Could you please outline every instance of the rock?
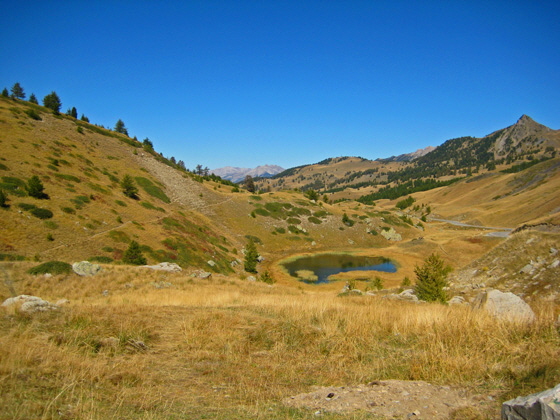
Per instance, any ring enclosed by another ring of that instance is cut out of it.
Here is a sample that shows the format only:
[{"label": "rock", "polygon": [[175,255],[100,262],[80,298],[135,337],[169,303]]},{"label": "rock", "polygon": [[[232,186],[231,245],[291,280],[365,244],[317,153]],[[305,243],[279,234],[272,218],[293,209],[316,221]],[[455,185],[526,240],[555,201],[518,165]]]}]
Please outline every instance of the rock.
[{"label": "rock", "polygon": [[538,393],[523,397],[523,396],[504,402],[502,406],[501,416],[502,420],[560,420],[560,384],[554,388]]},{"label": "rock", "polygon": [[214,260],[210,260],[208,261],[207,262],[207,263],[209,266],[214,267],[216,266],[216,262],[212,261]]},{"label": "rock", "polygon": [[210,278],[212,275],[212,273],[207,272],[203,270],[197,270],[190,276],[199,278],[204,279]]},{"label": "rock", "polygon": [[475,299],[472,306],[476,309],[481,309],[485,310],[495,317],[504,320],[516,322],[533,322],[535,319],[535,314],[529,305],[518,296],[510,292],[505,293],[497,290],[492,290],[480,293]]},{"label": "rock", "polygon": [[256,282],[257,280],[255,276],[248,276],[247,279],[247,281],[252,282]]},{"label": "rock", "polygon": [[525,273],[526,274],[530,273],[534,270],[534,266],[530,263],[526,265],[518,272],[521,274]]},{"label": "rock", "polygon": [[550,267],[547,267],[551,269],[556,268],[560,266],[560,261],[559,259],[555,259],[549,266]]},{"label": "rock", "polygon": [[392,227],[387,230],[383,229],[381,231],[381,235],[390,241],[400,241],[402,240],[402,236],[398,233]]},{"label": "rock", "polygon": [[106,297],[107,296],[109,295],[109,290],[103,290],[102,292],[102,296]]},{"label": "rock", "polygon": [[71,302],[67,299],[60,299],[54,304],[57,306],[62,306],[66,305]]},{"label": "rock", "polygon": [[549,251],[552,256],[555,256],[558,252],[559,251],[555,248],[551,247]]},{"label": "rock", "polygon": [[59,307],[49,302],[44,300],[39,297],[27,295],[19,295],[19,296],[6,299],[1,306],[6,307],[14,307],[21,312],[26,313],[30,313],[50,311],[59,309]]},{"label": "rock", "polygon": [[101,271],[101,265],[91,263],[88,261],[75,262],[77,263],[72,264],[72,268],[75,273],[81,276],[93,276]]},{"label": "rock", "polygon": [[232,268],[236,267],[240,265],[240,262],[237,260],[233,260],[230,264]]},{"label": "rock", "polygon": [[146,265],[142,267],[149,268],[155,270],[157,270],[169,272],[181,272],[182,268],[178,265],[174,263],[164,262],[163,262],[156,265],[151,265],[153,266]]},{"label": "rock", "polygon": [[257,261],[260,263],[264,261],[266,259],[260,255],[257,257]]},{"label": "rock", "polygon": [[453,296],[448,302],[448,304],[452,305],[457,304],[468,304],[462,296]]},{"label": "rock", "polygon": [[412,301],[417,301],[419,300],[417,296],[415,294],[413,289],[408,289],[403,291],[397,295],[396,296],[398,299]]}]

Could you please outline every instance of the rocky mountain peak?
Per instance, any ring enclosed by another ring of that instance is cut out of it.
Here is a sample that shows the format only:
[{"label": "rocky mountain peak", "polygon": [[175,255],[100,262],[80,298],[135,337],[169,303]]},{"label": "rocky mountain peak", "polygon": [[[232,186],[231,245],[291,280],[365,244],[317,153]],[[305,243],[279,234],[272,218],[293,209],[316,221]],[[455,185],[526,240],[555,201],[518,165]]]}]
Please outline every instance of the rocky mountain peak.
[{"label": "rocky mountain peak", "polygon": [[494,149],[496,158],[507,154],[509,151],[521,146],[520,144],[531,137],[536,137],[545,132],[551,131],[551,129],[543,125],[538,123],[526,114],[523,114],[514,125],[508,127],[502,130],[500,134],[495,141]]}]

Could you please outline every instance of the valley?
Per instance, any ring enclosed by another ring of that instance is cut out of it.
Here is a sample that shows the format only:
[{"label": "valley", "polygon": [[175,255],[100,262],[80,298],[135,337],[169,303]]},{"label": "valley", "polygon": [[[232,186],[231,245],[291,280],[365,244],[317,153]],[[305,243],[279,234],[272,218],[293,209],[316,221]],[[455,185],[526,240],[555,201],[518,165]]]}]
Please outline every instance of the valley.
[{"label": "valley", "polygon": [[[509,398],[549,388],[560,382],[560,256],[560,131],[544,127],[524,115],[513,125],[480,138],[455,138],[430,151],[374,161],[356,157],[335,157],[255,180],[255,191],[213,175],[200,175],[186,170],[138,140],[31,103],[2,97],[0,103],[0,186],[5,198],[0,213],[0,301],[19,295],[38,296],[52,303],[64,300],[55,310],[30,314],[13,307],[2,307],[0,343],[0,419],[61,418],[177,419],[182,418],[360,419],[383,418],[362,406],[353,411],[329,410],[325,404],[290,404],[285,400],[305,401],[304,395],[337,387],[357,387],[377,381],[416,381],[455,389],[468,397],[468,406],[455,401],[439,419],[499,419],[500,404]],[[335,275],[326,282],[300,281],[289,274],[281,261],[327,253],[387,259],[395,263],[396,271],[351,271]],[[466,304],[415,303],[394,297],[415,286],[418,268],[434,253],[452,268],[446,289],[449,298],[459,296]],[[470,307],[479,293],[491,289],[514,293],[530,305],[537,320],[531,325],[510,324]],[[28,270],[53,261],[70,264],[83,260],[100,265],[101,271],[91,278],[68,272],[33,275]],[[255,273],[244,270],[248,243],[254,244],[261,258]],[[148,264],[129,264],[126,255],[135,242]],[[159,271],[143,266],[176,263],[177,271]],[[32,177],[37,177],[43,187],[42,195],[32,195]],[[127,195],[124,179],[129,178],[136,191]],[[349,284],[355,293],[340,293]],[[410,413],[429,409],[410,406]]]}]

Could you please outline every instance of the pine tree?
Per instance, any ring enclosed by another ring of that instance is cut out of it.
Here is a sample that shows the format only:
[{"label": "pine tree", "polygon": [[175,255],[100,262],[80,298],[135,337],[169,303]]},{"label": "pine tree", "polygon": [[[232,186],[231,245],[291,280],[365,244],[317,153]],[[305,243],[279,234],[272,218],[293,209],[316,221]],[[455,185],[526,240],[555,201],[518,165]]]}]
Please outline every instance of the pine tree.
[{"label": "pine tree", "polygon": [[414,270],[417,278],[415,288],[416,295],[421,300],[431,302],[438,301],[436,302],[446,303],[448,298],[445,290],[444,289],[448,284],[447,279],[447,275],[451,272],[452,268],[448,265],[446,265],[442,258],[437,254],[432,254],[427,258],[422,266],[416,266]]},{"label": "pine tree", "polygon": [[4,88],[2,92],[2,96],[5,97],[9,97],[9,93],[7,89],[8,88]]},{"label": "pine tree", "polygon": [[43,101],[43,105],[48,108],[52,110],[55,114],[59,114],[61,106],[62,105],[60,99],[57,94],[54,91],[44,97]]},{"label": "pine tree", "polygon": [[130,198],[137,199],[138,197],[138,189],[135,184],[134,181],[130,175],[126,174],[123,178],[121,182],[121,186],[123,190],[124,195],[125,195]]},{"label": "pine tree", "polygon": [[75,107],[71,107],[73,108],[69,108],[66,113],[67,115],[77,119],[77,111]]},{"label": "pine tree", "polygon": [[89,118],[87,117],[83,114],[82,113],[81,120],[82,121],[89,123]]},{"label": "pine tree", "polygon": [[259,255],[254,242],[250,240],[247,245],[245,249],[245,253],[244,266],[245,271],[251,273],[257,273],[257,268],[256,270]]},{"label": "pine tree", "polygon": [[48,198],[48,195],[44,191],[44,187],[41,181],[38,176],[34,175],[28,181],[26,188],[29,196],[40,199]]},{"label": "pine tree", "polygon": [[244,183],[246,188],[249,192],[254,193],[256,190],[256,186],[255,186],[253,178],[249,175],[246,175]]},{"label": "pine tree", "polygon": [[32,93],[29,98],[29,102],[34,104],[38,104],[38,101],[34,93]]},{"label": "pine tree", "polygon": [[16,82],[11,89],[13,99],[25,99],[25,94],[23,89],[20,84]]},{"label": "pine tree", "polygon": [[125,252],[123,256],[123,261],[125,264],[138,265],[146,265],[148,260],[143,256],[141,248],[138,242],[134,241],[130,242],[128,249]]},{"label": "pine tree", "polygon": [[118,133],[128,136],[128,132],[123,121],[120,118],[115,125],[114,130],[115,131]]}]

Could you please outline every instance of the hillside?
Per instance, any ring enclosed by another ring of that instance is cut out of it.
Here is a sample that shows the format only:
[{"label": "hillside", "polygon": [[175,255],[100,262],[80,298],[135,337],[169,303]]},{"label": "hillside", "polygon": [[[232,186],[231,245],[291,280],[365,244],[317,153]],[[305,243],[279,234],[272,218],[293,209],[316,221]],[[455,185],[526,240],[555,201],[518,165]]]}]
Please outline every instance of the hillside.
[{"label": "hillside", "polygon": [[449,185],[463,178],[490,173],[517,172],[539,162],[556,157],[560,146],[560,131],[551,129],[536,122],[524,114],[514,125],[494,132],[482,138],[464,137],[449,140],[433,150],[427,149],[399,157],[372,161],[361,158],[332,158],[316,164],[289,169],[267,180],[259,181],[259,188],[274,190],[296,188],[303,190],[312,189],[328,196],[330,200],[353,199],[369,205],[380,199],[395,199],[412,193]]}]

